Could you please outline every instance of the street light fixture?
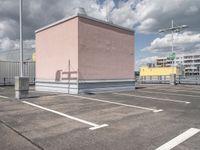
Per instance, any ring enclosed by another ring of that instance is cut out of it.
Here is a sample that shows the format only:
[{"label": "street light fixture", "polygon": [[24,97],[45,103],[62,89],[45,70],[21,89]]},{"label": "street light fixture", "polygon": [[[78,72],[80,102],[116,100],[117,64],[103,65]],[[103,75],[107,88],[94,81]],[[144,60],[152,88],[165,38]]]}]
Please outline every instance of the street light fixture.
[{"label": "street light fixture", "polygon": [[185,29],[185,28],[189,28],[188,27],[187,25],[174,26],[174,22],[172,19],[171,23],[171,27],[163,29],[161,29],[157,32],[161,33],[166,32],[171,32],[171,46],[172,54],[170,55],[170,59],[172,62],[172,75],[171,75],[173,82],[172,83],[169,83],[175,85],[176,83],[174,81],[177,81],[173,79],[177,78],[176,77],[176,73],[174,73],[174,59],[176,59],[176,53],[174,53],[174,33],[177,33]]},{"label": "street light fixture", "polygon": [[172,19],[171,23],[171,27],[163,29],[161,29],[157,32],[161,33],[166,32],[171,32],[172,40],[172,44],[171,42],[172,46],[172,54],[174,51],[174,33],[177,33],[185,29],[185,28],[189,28],[188,27],[187,25],[174,26],[174,22]]},{"label": "street light fixture", "polygon": [[[172,49],[171,47],[172,55],[176,56],[175,55],[174,50],[174,33],[177,33],[185,29],[186,28],[188,28],[188,25],[186,25],[174,26],[174,22],[172,19],[171,23],[171,27],[163,29],[160,29],[158,32],[160,33],[171,32],[171,45]],[[174,61],[175,57],[172,61],[172,65],[174,66]]]}]

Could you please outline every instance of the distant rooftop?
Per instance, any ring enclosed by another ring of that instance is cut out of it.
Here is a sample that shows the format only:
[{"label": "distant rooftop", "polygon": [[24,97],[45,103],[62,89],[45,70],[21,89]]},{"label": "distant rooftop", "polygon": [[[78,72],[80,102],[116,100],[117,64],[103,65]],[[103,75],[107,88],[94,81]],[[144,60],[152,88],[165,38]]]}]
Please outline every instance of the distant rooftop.
[{"label": "distant rooftop", "polygon": [[[192,56],[196,56],[200,55],[200,52],[195,52],[197,53],[187,54],[189,53],[185,54],[181,53],[183,54],[177,54],[176,57],[181,57]],[[168,56],[163,57],[165,56],[160,57],[156,58],[156,60],[163,59],[167,59]]]},{"label": "distant rooftop", "polygon": [[80,17],[92,20],[98,22],[112,26],[116,28],[117,28],[131,32],[133,32],[135,31],[129,28],[124,27],[114,24],[110,22],[105,21],[98,19],[88,16],[87,15],[84,9],[82,8],[77,8],[74,15],[70,16],[71,17],[65,18],[63,19],[48,25],[36,30],[35,33],[37,33],[52,27],[65,22],[72,19],[76,17]]}]

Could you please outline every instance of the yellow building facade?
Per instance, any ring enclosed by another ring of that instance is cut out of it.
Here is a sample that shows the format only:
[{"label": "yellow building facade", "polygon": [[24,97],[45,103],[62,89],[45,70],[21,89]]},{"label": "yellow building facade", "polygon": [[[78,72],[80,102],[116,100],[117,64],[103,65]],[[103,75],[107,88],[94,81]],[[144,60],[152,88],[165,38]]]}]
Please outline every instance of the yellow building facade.
[{"label": "yellow building facade", "polygon": [[146,67],[141,67],[140,70],[140,76],[163,76],[173,74],[179,75],[183,75],[184,74],[183,69],[182,69],[179,67],[155,67],[151,68],[144,66]]}]

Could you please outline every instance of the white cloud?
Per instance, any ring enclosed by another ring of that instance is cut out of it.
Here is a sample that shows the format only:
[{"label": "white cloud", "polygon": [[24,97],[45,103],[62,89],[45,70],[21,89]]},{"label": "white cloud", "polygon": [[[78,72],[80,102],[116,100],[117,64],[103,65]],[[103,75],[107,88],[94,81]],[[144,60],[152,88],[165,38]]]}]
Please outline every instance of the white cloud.
[{"label": "white cloud", "polygon": [[[184,51],[193,49],[198,50],[199,48],[198,44],[198,40],[195,42],[196,37],[195,32],[200,30],[199,26],[200,22],[199,15],[200,17],[200,5],[199,0],[129,0],[119,0],[116,4],[116,0],[110,0],[109,8],[110,12],[109,14],[111,19],[113,23],[129,28],[133,28],[137,30],[137,32],[148,33],[157,32],[161,28],[169,27],[171,19],[174,19],[176,24],[185,24],[189,25],[189,30],[192,31],[190,35],[188,32],[177,38],[177,48],[179,48],[179,51]],[[74,8],[79,7],[84,7],[88,15],[96,18],[106,20],[106,2],[98,4],[96,0],[74,0],[70,1],[62,0],[54,1],[56,0],[30,0],[28,1],[24,1],[24,39],[30,41],[34,41],[34,31],[39,28],[61,19],[69,16],[73,14]],[[17,40],[19,39],[18,6],[18,1],[7,0],[0,4],[0,31],[1,45],[0,50],[5,49],[17,48]],[[163,38],[158,38],[153,41],[150,46],[145,48],[144,50],[148,50],[152,52],[159,51],[159,52],[168,51],[170,48],[169,40],[171,35],[167,35]],[[32,49],[34,48],[34,44],[28,44],[29,48]]]},{"label": "white cloud", "polygon": [[137,23],[136,17],[134,12],[133,9],[133,5],[137,5],[135,4],[136,0],[130,0],[128,1],[123,3],[122,1],[119,6],[118,7],[118,8],[113,9],[113,11],[111,13],[111,19],[113,22],[114,23],[125,27],[132,28],[133,28],[133,25]]},{"label": "white cloud", "polygon": [[146,65],[148,63],[156,63],[156,58],[157,60],[158,56],[153,56],[149,57],[143,58],[142,57],[140,65]]},{"label": "white cloud", "polygon": [[4,50],[10,50],[15,49],[15,42],[11,40],[8,38],[3,38],[5,39],[1,39],[0,42],[0,50],[6,51]]},{"label": "white cloud", "polygon": [[0,23],[0,38],[3,37],[3,33],[4,25]]},{"label": "white cloud", "polygon": [[[18,61],[19,59],[19,40],[12,40],[6,37],[7,38],[1,39],[0,40],[0,51],[1,55],[0,56],[0,60],[7,60]],[[35,40],[24,40],[23,44],[24,54],[24,60],[28,60],[28,59],[32,58],[32,55],[35,50]]]},{"label": "white cloud", "polygon": [[[189,32],[185,32],[181,34],[177,34],[179,33],[174,34],[174,50],[178,53],[189,53],[200,52],[199,44],[200,42],[200,34],[198,33]],[[150,46],[144,48],[142,51],[159,52],[163,53],[170,52],[171,50],[171,43],[172,39],[171,34],[168,34],[161,38],[157,38],[151,42]]]},{"label": "white cloud", "polygon": [[187,24],[190,26],[191,30],[199,30],[200,18],[199,20],[200,10],[200,4],[198,0],[148,0],[144,0],[137,4],[135,12],[137,17],[137,20],[139,24],[136,29],[142,32],[146,33],[151,32],[157,32],[159,28],[167,27],[169,26],[171,18],[172,19],[174,19],[177,24]]},{"label": "white cloud", "polygon": [[[110,16],[113,22],[119,25],[132,28],[134,26],[137,31],[146,33],[151,32],[157,32],[161,28],[166,27],[170,24],[170,20],[174,19],[177,24],[188,24],[194,30],[199,30],[200,18],[199,20],[200,10],[200,4],[198,0],[170,0],[166,1],[160,0],[126,0],[128,1],[120,0],[116,6],[114,0],[110,0],[109,8],[110,12]],[[27,1],[24,1],[24,13],[27,15],[24,15],[24,25],[26,30],[25,37],[30,39],[34,37],[34,30],[48,24],[73,14],[74,8],[79,7],[84,7],[89,15],[90,16],[105,20],[106,16],[106,10],[107,4],[105,0],[101,5],[95,0],[85,0],[87,1],[75,0],[71,1],[61,0],[57,1],[53,0],[31,0]],[[16,24],[18,24],[18,1],[6,0],[1,4],[0,9],[0,24],[3,23],[15,28],[8,28],[12,31],[13,29],[17,30],[18,28]],[[18,34],[15,35],[16,32],[9,32],[10,30],[3,29],[5,30],[4,35],[10,38],[18,38]]]},{"label": "white cloud", "polygon": [[136,60],[136,70],[140,70],[138,69],[142,66],[148,65],[146,64],[151,63],[156,64],[156,59],[160,57],[158,56],[148,56],[150,57],[146,57],[139,59],[141,60]]},{"label": "white cloud", "polygon": [[191,15],[197,13],[199,10],[200,9],[196,6],[193,5],[191,6],[186,10],[186,14]]}]

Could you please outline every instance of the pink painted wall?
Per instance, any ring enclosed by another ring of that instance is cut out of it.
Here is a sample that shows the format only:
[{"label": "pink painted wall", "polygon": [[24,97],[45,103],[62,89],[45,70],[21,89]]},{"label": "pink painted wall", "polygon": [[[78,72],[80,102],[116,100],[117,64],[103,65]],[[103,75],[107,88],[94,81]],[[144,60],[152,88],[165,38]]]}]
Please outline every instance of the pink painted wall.
[{"label": "pink painted wall", "polygon": [[79,79],[86,80],[113,79],[130,79],[134,78],[134,54],[133,56],[134,39],[133,32],[128,31],[124,30],[101,23],[81,17],[76,17],[67,21],[54,26],[36,33],[36,80],[56,80],[56,73],[60,70],[64,71],[68,71],[68,60],[70,60],[71,66],[71,71],[75,71],[79,70]]},{"label": "pink painted wall", "polygon": [[36,79],[39,80],[55,80],[56,78],[56,72],[60,70],[64,71],[68,71],[68,60],[70,60],[71,64],[71,70],[77,71],[78,67],[78,19],[77,17],[68,21],[36,33]]},{"label": "pink painted wall", "polygon": [[79,47],[79,79],[87,80],[92,79],[92,80],[99,79],[133,79],[134,77],[134,37],[133,32],[126,31],[118,28],[107,25],[84,18],[80,17],[78,27],[79,25]]}]

